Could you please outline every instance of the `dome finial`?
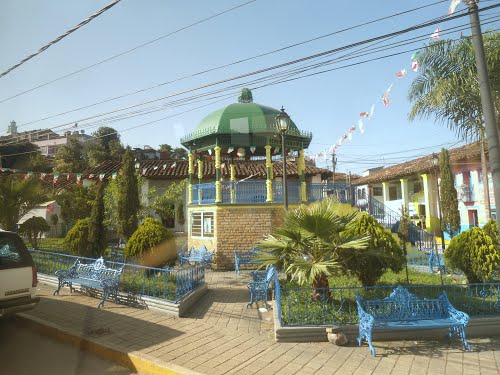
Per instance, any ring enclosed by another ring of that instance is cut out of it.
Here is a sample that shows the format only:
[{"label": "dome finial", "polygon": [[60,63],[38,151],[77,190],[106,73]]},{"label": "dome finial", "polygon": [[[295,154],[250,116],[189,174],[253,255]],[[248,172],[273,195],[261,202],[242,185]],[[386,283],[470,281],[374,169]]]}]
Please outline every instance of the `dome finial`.
[{"label": "dome finial", "polygon": [[251,103],[253,102],[253,98],[251,90],[247,88],[243,88],[239,97],[238,100],[239,103]]}]

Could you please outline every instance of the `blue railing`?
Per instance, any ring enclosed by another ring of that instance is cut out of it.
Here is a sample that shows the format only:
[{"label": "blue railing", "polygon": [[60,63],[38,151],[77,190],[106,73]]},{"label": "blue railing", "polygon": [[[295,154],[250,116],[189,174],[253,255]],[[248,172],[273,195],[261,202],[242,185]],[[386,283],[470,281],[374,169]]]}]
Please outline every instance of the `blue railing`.
[{"label": "blue railing", "polygon": [[[147,267],[125,263],[123,273],[120,279],[120,292],[135,294],[174,302],[178,302],[193,291],[197,287],[203,283],[205,279],[205,267],[195,266],[184,267],[176,270],[170,269]],[[56,253],[47,252],[36,250],[29,250],[37,267],[38,273],[53,276],[58,269],[65,269],[69,267],[78,259],[83,263],[90,263],[95,262],[95,259]],[[111,268],[117,268],[122,267],[123,263],[113,262],[106,262],[106,265]]]},{"label": "blue railing", "polygon": [[[395,286],[359,287],[322,288],[318,289],[310,288],[293,288],[281,287],[278,283],[275,287],[276,302],[282,326],[312,326],[354,324],[358,322],[357,306],[355,300],[355,295],[359,294],[366,299],[380,299],[388,296]],[[410,292],[421,298],[437,298],[441,292],[445,291],[452,305],[456,308],[467,313],[471,316],[500,316],[500,303],[499,299],[500,283],[486,283],[484,284],[460,284],[438,285],[413,285],[405,286]],[[312,295],[317,296],[314,301]]]},{"label": "blue railing", "polygon": [[193,184],[193,203],[198,204],[200,197],[201,192],[201,204],[211,204],[215,203],[216,193],[215,182],[211,183]]}]

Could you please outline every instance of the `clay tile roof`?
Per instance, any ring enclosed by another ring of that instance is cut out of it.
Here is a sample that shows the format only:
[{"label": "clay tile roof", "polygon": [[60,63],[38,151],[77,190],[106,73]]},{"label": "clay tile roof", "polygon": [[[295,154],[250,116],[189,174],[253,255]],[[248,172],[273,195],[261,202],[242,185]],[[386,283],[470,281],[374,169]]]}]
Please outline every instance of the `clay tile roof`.
[{"label": "clay tile roof", "polygon": [[[188,160],[146,160],[139,162],[139,170],[144,177],[152,179],[182,179],[188,177]],[[234,161],[235,166],[236,178],[242,178],[252,176],[258,178],[266,178],[266,168],[264,160],[253,160],[251,161]],[[88,170],[81,178],[94,179],[98,179],[101,174],[105,173],[105,178],[109,178],[114,172],[118,172],[121,167],[121,162],[115,161],[108,161]],[[306,164],[305,171],[306,175],[315,175],[320,174],[324,176],[331,176],[332,172],[326,169],[320,168]],[[203,177],[215,177],[215,164],[214,160],[204,160],[203,165]],[[297,162],[287,162],[287,175],[293,176],[297,174]],[[282,162],[274,162],[273,165],[274,176],[282,176]],[[221,169],[221,175],[229,177],[230,173],[229,162],[222,161],[225,167]],[[194,166],[195,177],[197,174],[197,162]]]},{"label": "clay tile roof", "polygon": [[[434,169],[432,158],[432,154],[382,169],[371,175],[359,178],[355,182],[356,185],[364,185],[374,183],[378,183],[394,179],[402,178],[408,176],[419,173],[428,173]],[[448,150],[451,163],[480,158],[480,146],[478,142]]]}]

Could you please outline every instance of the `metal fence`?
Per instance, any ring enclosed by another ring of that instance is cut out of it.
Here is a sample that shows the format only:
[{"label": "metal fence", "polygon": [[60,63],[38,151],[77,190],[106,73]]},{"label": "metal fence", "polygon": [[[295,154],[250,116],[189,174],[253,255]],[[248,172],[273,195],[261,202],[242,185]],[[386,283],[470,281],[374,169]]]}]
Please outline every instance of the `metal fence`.
[{"label": "metal fence", "polygon": [[[355,295],[359,294],[366,299],[380,299],[388,296],[395,286],[357,287],[324,288],[319,289],[311,288],[294,288],[280,287],[279,282],[275,284],[275,294],[276,304],[282,326],[312,326],[331,325],[354,324],[358,323],[358,316]],[[420,298],[426,298],[433,299],[438,297],[442,291],[446,292],[451,304],[457,309],[465,312],[472,316],[500,316],[500,283],[485,283],[483,284],[458,284],[436,285],[413,285],[405,286],[409,291]]]},{"label": "metal fence", "polygon": [[[120,292],[165,300],[172,302],[178,302],[193,291],[197,287],[203,283],[205,279],[205,271],[204,267],[198,266],[183,267],[178,269],[158,268],[154,268],[108,261],[106,263],[107,267],[116,269],[124,266],[123,273],[120,279]],[[83,263],[93,263],[96,259],[75,256],[64,254],[48,252],[37,250],[29,250],[37,267],[38,272],[46,275],[53,276],[58,269],[66,269],[72,265],[78,259]]]}]

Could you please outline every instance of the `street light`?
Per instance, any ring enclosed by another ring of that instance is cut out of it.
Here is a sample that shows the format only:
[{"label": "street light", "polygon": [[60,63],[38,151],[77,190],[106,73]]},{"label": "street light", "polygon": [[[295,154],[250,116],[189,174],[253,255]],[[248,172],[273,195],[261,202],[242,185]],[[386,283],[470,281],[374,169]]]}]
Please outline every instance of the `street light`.
[{"label": "street light", "polygon": [[444,237],[444,233],[442,229],[442,214],[441,207],[440,194],[438,181],[437,174],[437,168],[439,164],[439,159],[437,154],[433,153],[432,156],[432,162],[434,167],[434,171],[436,183],[437,196],[438,210],[439,220],[439,224],[441,235],[441,239],[442,249],[444,252],[445,246]]},{"label": "street light", "polygon": [[285,142],[285,136],[289,128],[290,117],[285,111],[282,106],[280,113],[276,117],[276,125],[278,130],[281,134],[282,140],[282,152],[283,174],[283,197],[284,209],[287,210],[288,208],[288,198],[287,191],[286,174],[287,176],[286,167]]}]

